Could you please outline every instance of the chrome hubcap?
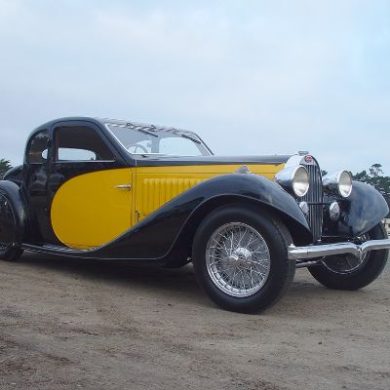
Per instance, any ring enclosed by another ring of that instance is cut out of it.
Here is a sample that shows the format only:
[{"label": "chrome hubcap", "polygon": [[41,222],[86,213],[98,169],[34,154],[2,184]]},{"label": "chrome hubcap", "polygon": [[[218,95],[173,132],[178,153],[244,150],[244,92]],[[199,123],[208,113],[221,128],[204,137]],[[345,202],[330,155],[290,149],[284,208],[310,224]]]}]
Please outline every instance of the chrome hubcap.
[{"label": "chrome hubcap", "polygon": [[223,292],[231,296],[244,298],[252,295],[259,291],[265,284],[269,275],[271,263],[269,249],[266,242],[260,233],[252,227],[246,224],[239,222],[233,222],[220,226],[211,236],[206,247],[206,264],[209,276],[215,285]]}]

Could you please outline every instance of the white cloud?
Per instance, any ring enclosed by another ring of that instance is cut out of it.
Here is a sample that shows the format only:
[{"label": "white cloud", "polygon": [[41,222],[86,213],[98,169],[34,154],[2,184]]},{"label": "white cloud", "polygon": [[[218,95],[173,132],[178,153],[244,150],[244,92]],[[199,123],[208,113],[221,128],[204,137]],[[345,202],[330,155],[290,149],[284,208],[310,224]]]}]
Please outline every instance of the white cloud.
[{"label": "white cloud", "polygon": [[347,1],[248,2],[220,1],[145,3],[130,2],[82,2],[14,1],[0,0],[0,48],[5,55],[0,63],[0,111],[3,129],[10,129],[0,147],[0,154],[16,162],[20,159],[26,135],[33,126],[54,117],[75,114],[118,117],[178,126],[197,130],[221,153],[281,153],[307,149],[317,154],[327,169],[336,169],[339,165],[359,171],[374,162],[381,162],[390,175],[390,164],[385,141],[378,145],[378,139],[388,138],[390,100],[389,85],[390,24],[385,12],[386,3],[357,2]]}]

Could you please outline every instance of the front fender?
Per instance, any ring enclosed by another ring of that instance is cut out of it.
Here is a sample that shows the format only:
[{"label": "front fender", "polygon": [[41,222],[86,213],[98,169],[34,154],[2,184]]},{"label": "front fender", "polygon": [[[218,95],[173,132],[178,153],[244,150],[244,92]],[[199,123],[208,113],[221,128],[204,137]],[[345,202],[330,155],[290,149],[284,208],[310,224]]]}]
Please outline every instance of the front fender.
[{"label": "front fender", "polygon": [[340,220],[335,225],[332,229],[331,223],[327,229],[329,233],[343,237],[355,237],[363,234],[369,231],[380,222],[388,215],[389,211],[388,205],[382,195],[372,186],[368,184],[356,181],[353,181],[353,190],[349,198],[342,202],[342,211]]},{"label": "front fender", "polygon": [[292,222],[304,237],[302,239],[311,240],[312,236],[308,223],[297,203],[295,199],[277,184],[262,176],[250,174],[232,174],[230,175],[220,176],[203,183],[195,188],[195,191],[201,193],[207,188],[206,195],[202,201],[192,212],[191,216],[195,215],[202,209],[211,204],[223,203],[226,198],[237,202],[248,202],[262,206],[273,212],[288,223]]},{"label": "front fender", "polygon": [[261,176],[250,174],[229,174],[215,177],[205,181],[186,191],[161,207],[120,237],[95,251],[91,251],[91,255],[104,257],[125,258],[163,258],[168,255],[187,226],[191,223],[191,219],[207,202],[224,197],[233,197],[244,202],[249,200],[275,211],[281,218],[292,222],[293,226],[304,235],[307,240],[311,239],[310,229],[302,212],[293,197],[275,183]]}]

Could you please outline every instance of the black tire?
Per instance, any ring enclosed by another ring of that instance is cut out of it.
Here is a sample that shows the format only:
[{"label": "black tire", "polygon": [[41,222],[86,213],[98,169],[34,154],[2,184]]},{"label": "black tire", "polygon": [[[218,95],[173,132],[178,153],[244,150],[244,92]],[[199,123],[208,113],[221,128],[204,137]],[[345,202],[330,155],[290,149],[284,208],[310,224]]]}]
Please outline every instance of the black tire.
[{"label": "black tire", "polygon": [[[227,310],[245,313],[260,312],[274,304],[282,295],[291,283],[295,273],[295,261],[287,259],[287,247],[292,241],[291,236],[285,226],[272,215],[256,207],[236,205],[230,205],[218,208],[208,215],[198,228],[193,241],[192,259],[197,280],[201,287],[216,304]],[[232,296],[222,290],[212,278],[208,270],[206,250],[213,234],[219,229],[233,223],[248,227],[259,234],[268,248],[268,275],[262,287],[250,296],[242,297]]]},{"label": "black tire", "polygon": [[[339,270],[335,271],[335,265],[341,264],[346,261],[348,255],[341,255],[325,257],[322,264],[314,266],[308,268],[310,272],[315,279],[326,287],[331,289],[346,290],[356,290],[364,287],[373,282],[382,272],[386,264],[388,257],[388,250],[382,250],[369,252],[360,266],[350,272]],[[380,223],[366,234],[367,238],[371,240],[379,239],[383,239],[388,237],[383,225]]]},{"label": "black tire", "polygon": [[20,234],[15,212],[14,207],[12,202],[4,192],[0,190],[0,259],[2,260],[13,261],[18,259],[22,255],[23,251],[18,238]]}]

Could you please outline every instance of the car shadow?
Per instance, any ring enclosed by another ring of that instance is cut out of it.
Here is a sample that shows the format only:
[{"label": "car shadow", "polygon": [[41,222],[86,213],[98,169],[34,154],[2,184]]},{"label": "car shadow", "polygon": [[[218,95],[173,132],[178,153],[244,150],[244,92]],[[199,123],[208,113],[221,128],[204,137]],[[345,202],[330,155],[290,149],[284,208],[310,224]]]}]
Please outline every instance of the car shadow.
[{"label": "car shadow", "polygon": [[[119,285],[128,288],[144,290],[151,287],[160,294],[172,294],[186,300],[195,301],[207,306],[216,307],[201,290],[197,283],[193,269],[191,264],[175,269],[170,269],[155,265],[137,265],[125,262],[67,258],[56,256],[51,256],[29,253],[25,253],[17,263],[37,268],[41,271],[46,270],[64,274],[72,278],[85,280],[93,282],[104,282],[108,284]],[[291,298],[298,300],[309,296],[311,300],[318,296],[331,298],[336,292],[325,288],[313,279],[306,270],[297,270],[296,277],[286,294]]]},{"label": "car shadow", "polygon": [[213,306],[202,292],[196,281],[195,275],[191,264],[176,269],[164,268],[155,264],[134,264],[124,261],[97,260],[70,258],[58,256],[51,256],[32,253],[25,253],[17,262],[17,264],[30,267],[37,268],[40,273],[47,271],[54,271],[75,279],[81,279],[92,282],[103,282],[112,285],[135,289],[144,290],[151,287],[160,293],[175,294],[185,299],[200,301],[208,306]]}]

